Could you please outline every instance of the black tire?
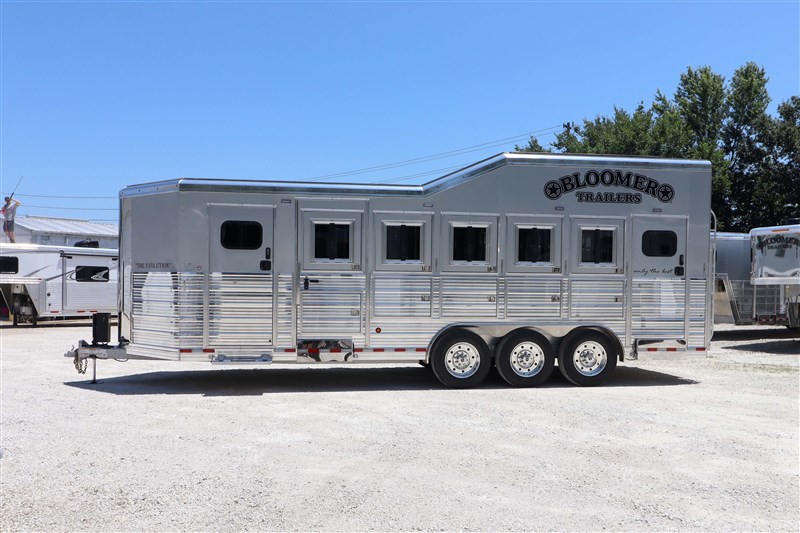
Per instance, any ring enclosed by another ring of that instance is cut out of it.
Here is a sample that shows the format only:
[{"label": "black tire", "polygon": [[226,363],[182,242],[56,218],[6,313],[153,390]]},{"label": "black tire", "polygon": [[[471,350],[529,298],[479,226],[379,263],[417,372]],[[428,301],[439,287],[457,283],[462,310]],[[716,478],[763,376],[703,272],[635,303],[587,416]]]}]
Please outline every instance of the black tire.
[{"label": "black tire", "polygon": [[12,309],[12,313],[13,317],[12,322],[12,326],[16,327],[19,323],[19,314],[21,310],[21,304],[19,298],[15,297],[13,300]]},{"label": "black tire", "polygon": [[546,381],[553,371],[555,360],[554,350],[550,342],[540,334],[532,331],[520,330],[509,334],[502,341],[495,357],[495,364],[500,375],[508,384],[517,387],[531,387],[539,385]]},{"label": "black tire", "polygon": [[575,385],[584,386],[596,386],[605,382],[614,371],[616,367],[618,355],[613,343],[608,337],[600,333],[592,331],[585,331],[577,334],[569,339],[563,344],[559,354],[558,363],[559,369],[564,377]]},{"label": "black tire", "polygon": [[432,351],[430,364],[434,374],[443,385],[449,388],[471,388],[480,384],[487,376],[491,368],[491,358],[488,346],[478,335],[466,330],[452,330],[442,335],[436,342]]},{"label": "black tire", "polygon": [[38,322],[38,318],[37,313],[34,309],[34,311],[30,319],[32,327],[36,327]]}]

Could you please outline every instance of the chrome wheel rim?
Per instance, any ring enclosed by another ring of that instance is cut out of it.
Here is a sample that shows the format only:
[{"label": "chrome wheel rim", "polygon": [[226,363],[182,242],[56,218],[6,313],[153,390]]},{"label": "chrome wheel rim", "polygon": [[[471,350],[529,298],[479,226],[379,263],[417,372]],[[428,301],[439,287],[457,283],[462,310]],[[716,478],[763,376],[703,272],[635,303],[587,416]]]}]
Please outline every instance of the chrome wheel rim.
[{"label": "chrome wheel rim", "polygon": [[588,341],[579,344],[573,353],[572,359],[576,370],[581,374],[585,376],[594,376],[602,372],[606,366],[608,361],[608,356],[604,347],[599,343],[592,341]]},{"label": "chrome wheel rim", "polygon": [[544,352],[540,346],[533,342],[523,342],[516,345],[511,351],[509,358],[510,365],[514,373],[521,377],[528,378],[536,375],[543,369],[545,358]]},{"label": "chrome wheel rim", "polygon": [[462,379],[470,377],[475,374],[480,366],[480,355],[478,349],[470,343],[463,342],[451,345],[446,352],[445,362],[445,366],[449,374],[457,378]]}]

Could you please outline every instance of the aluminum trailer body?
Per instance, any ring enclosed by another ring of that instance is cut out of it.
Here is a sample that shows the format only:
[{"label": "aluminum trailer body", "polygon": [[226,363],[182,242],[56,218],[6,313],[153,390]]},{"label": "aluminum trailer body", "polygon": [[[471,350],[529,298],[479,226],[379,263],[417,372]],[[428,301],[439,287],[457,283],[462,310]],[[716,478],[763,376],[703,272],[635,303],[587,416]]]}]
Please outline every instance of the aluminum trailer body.
[{"label": "aluminum trailer body", "polygon": [[773,291],[779,296],[773,307],[757,310],[756,317],[757,323],[769,323],[785,325],[792,328],[800,328],[800,224],[788,224],[781,226],[755,228],[750,231],[752,251],[752,276],[751,281],[757,291]]},{"label": "aluminum trailer body", "polygon": [[118,307],[117,296],[118,292],[117,279],[118,251],[111,249],[76,247],[66,247],[32,244],[16,244],[2,243],[0,247],[0,292],[9,312],[13,317],[14,325],[21,321],[27,321],[35,324],[39,319],[56,317],[71,318],[79,317],[88,318],[97,312],[116,313]]},{"label": "aluminum trailer body", "polygon": [[568,380],[584,386],[604,381],[620,360],[635,360],[645,352],[704,352],[712,333],[713,281],[710,224],[711,167],[709,162],[622,157],[503,153],[420,186],[183,179],[132,186],[121,191],[121,299],[118,346],[91,346],[85,342],[65,355],[76,358],[137,358],[270,364],[323,362],[370,363],[418,362],[430,366],[445,386],[466,387],[480,383],[494,362],[503,378],[514,386],[536,385],[545,379],[556,363]]}]

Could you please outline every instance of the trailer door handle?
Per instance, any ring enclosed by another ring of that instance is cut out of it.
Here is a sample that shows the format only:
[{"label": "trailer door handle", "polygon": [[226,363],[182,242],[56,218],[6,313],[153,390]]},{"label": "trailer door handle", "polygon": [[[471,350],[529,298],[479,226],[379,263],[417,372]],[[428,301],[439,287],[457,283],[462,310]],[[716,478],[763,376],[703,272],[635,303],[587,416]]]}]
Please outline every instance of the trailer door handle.
[{"label": "trailer door handle", "polygon": [[309,290],[309,284],[312,283],[319,283],[319,280],[313,279],[310,280],[308,277],[305,277],[303,282],[303,286],[304,290]]}]

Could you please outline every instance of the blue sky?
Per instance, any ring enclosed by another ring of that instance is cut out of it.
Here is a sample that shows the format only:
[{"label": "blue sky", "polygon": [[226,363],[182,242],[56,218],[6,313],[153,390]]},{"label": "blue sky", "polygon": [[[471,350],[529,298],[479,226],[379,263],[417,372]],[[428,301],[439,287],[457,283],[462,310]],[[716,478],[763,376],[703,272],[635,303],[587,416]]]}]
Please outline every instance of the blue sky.
[{"label": "blue sky", "polygon": [[[800,2],[550,2],[462,3],[101,2],[1,2],[0,7],[1,192],[8,195],[22,175],[20,214],[115,220],[118,191],[127,185],[184,176],[290,180],[314,178],[487,144],[481,150],[339,179],[377,181],[430,172],[423,180],[526,142],[523,137],[491,142],[540,131],[540,142],[549,144],[555,125],[611,113],[614,106],[632,109],[641,101],[649,104],[657,89],[671,95],[685,68],[708,65],[729,80],[735,69],[752,60],[767,69],[773,114],[778,103],[800,92]],[[66,196],[99,196],[103,199],[73,199]]]}]

